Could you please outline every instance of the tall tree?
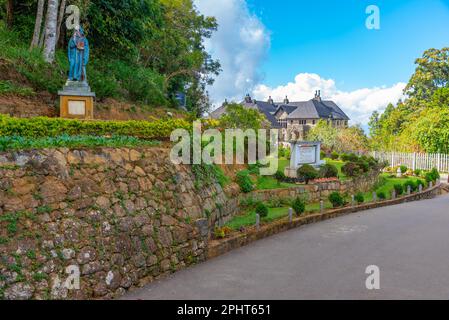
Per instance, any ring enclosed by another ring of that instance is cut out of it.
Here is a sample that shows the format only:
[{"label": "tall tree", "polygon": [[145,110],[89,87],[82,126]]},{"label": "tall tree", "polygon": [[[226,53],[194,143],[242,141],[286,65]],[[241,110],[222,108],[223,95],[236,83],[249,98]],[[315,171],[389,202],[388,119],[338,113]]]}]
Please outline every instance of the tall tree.
[{"label": "tall tree", "polygon": [[6,19],[7,25],[10,29],[12,27],[14,19],[14,0],[7,0],[6,5]]},{"label": "tall tree", "polygon": [[58,0],[48,0],[47,16],[47,20],[45,36],[44,57],[45,60],[51,64],[54,60],[56,47],[56,31],[57,27],[58,5]]},{"label": "tall tree", "polygon": [[66,5],[66,0],[61,0],[61,4],[60,5],[58,19],[57,26],[56,39],[56,43],[58,42],[60,37],[61,31],[61,27],[64,17]]},{"label": "tall tree", "polygon": [[43,16],[45,1],[46,0],[39,0],[38,3],[37,13],[35,22],[35,26],[33,34],[33,36],[31,44],[31,48],[36,48],[39,44],[39,39],[41,32]]},{"label": "tall tree", "polygon": [[422,57],[416,60],[417,67],[415,72],[411,78],[405,90],[410,97],[420,100],[429,99],[438,88],[449,87],[449,47],[439,49],[435,49],[433,48],[425,51]]}]

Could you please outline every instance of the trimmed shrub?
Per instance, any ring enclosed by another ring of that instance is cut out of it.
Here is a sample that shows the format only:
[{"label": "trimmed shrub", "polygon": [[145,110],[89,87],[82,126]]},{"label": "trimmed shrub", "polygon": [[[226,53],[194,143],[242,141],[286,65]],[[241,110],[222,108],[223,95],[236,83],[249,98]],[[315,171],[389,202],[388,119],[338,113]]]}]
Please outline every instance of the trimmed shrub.
[{"label": "trimmed shrub", "polygon": [[329,200],[334,208],[340,207],[344,206],[345,202],[343,196],[338,192],[334,192],[329,195]]},{"label": "trimmed shrub", "polygon": [[329,178],[338,177],[338,171],[337,167],[331,164],[326,164],[322,166],[321,166],[319,170],[319,176],[322,178]]},{"label": "trimmed shrub", "polygon": [[418,184],[416,183],[412,180],[407,180],[404,184],[404,192],[407,192],[408,188],[409,185],[411,190],[413,192],[417,190],[418,188]]},{"label": "trimmed shrub", "polygon": [[66,135],[72,136],[77,135],[112,136],[125,136],[151,139],[168,138],[174,129],[191,129],[191,124],[185,120],[181,119],[174,119],[150,121],[84,121],[68,119],[40,117],[30,118],[14,118],[0,114],[0,136],[16,136],[37,138],[40,137],[56,137]]},{"label": "trimmed shrub", "polygon": [[342,166],[342,171],[346,176],[350,177],[354,177],[358,176],[361,172],[362,171],[358,164],[354,162],[349,162]]},{"label": "trimmed shrub", "polygon": [[279,182],[284,181],[286,178],[285,173],[279,170],[275,173],[275,179]]},{"label": "trimmed shrub", "polygon": [[347,154],[345,153],[341,153],[343,154],[340,154],[340,160],[344,161],[345,162],[350,161],[349,158],[351,157]]},{"label": "trimmed shrub", "polygon": [[416,182],[417,190],[419,189],[419,185],[422,185],[423,189],[424,188],[426,184],[425,183],[423,180],[417,180]]},{"label": "trimmed shrub", "polygon": [[418,177],[421,176],[422,172],[422,170],[418,169],[417,168],[414,172],[414,175]]},{"label": "trimmed shrub", "polygon": [[369,171],[370,167],[368,162],[362,159],[359,159],[356,163],[362,171],[366,173],[367,172]]},{"label": "trimmed shrub", "polygon": [[307,164],[302,166],[297,170],[298,178],[304,181],[305,181],[306,184],[308,184],[310,180],[314,180],[314,179],[318,178],[318,174],[317,170],[310,165]]},{"label": "trimmed shrub", "polygon": [[434,182],[435,182],[440,179],[440,175],[437,169],[435,168],[425,174],[425,178],[427,183]]},{"label": "trimmed shrub", "polygon": [[292,206],[292,208],[295,212],[297,216],[299,216],[305,212],[306,206],[305,201],[298,197],[293,201]]},{"label": "trimmed shrub", "polygon": [[386,199],[386,195],[385,192],[381,191],[379,191],[375,194],[377,194],[377,198],[380,200],[384,200]]},{"label": "trimmed shrub", "polygon": [[247,193],[248,193],[254,190],[254,187],[252,182],[249,176],[249,172],[246,170],[245,170],[238,172],[236,175],[236,181],[240,188],[242,192]]},{"label": "trimmed shrub", "polygon": [[259,203],[256,207],[255,212],[260,215],[261,218],[263,218],[267,217],[269,212],[268,208],[265,204],[261,203]]},{"label": "trimmed shrub", "polygon": [[338,159],[340,155],[336,152],[335,151],[331,153],[330,157],[332,160],[336,160]]},{"label": "trimmed shrub", "polygon": [[395,184],[394,187],[394,189],[396,193],[397,196],[398,194],[398,196],[403,194],[404,192],[404,188],[402,184]]},{"label": "trimmed shrub", "polygon": [[365,201],[363,193],[360,192],[356,194],[354,198],[355,201],[359,204],[365,203],[363,202]]},{"label": "trimmed shrub", "polygon": [[359,158],[356,154],[352,153],[348,155],[348,160],[353,162],[357,162],[359,159]]},{"label": "trimmed shrub", "polygon": [[408,168],[407,166],[403,165],[401,165],[400,168],[401,173],[404,174],[407,172]]}]

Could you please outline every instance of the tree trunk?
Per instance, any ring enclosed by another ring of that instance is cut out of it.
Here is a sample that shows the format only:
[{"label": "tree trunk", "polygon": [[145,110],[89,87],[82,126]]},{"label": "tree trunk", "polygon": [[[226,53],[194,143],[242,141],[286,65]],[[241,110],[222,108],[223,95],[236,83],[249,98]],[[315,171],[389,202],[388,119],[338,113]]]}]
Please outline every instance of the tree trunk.
[{"label": "tree trunk", "polygon": [[44,54],[44,58],[48,63],[52,63],[54,61],[56,45],[56,39],[58,8],[58,0],[48,0],[47,17],[47,22],[45,36]]},{"label": "tree trunk", "polygon": [[[39,41],[38,47],[41,48],[43,47],[45,39],[47,25],[48,23],[48,11],[47,13],[45,16],[45,21],[43,27],[40,32]],[[48,1],[46,5],[47,7],[47,8],[44,9],[44,12],[49,10],[48,9]]]},{"label": "tree trunk", "polygon": [[39,36],[40,38],[42,24],[44,7],[45,3],[45,0],[39,0],[38,5],[37,14],[35,22],[35,26],[32,40],[31,45],[31,49],[37,47],[39,44]]},{"label": "tree trunk", "polygon": [[66,4],[66,0],[62,0],[61,3],[59,11],[58,21],[57,28],[56,39],[56,43],[58,43],[60,37],[61,31],[61,27],[63,20],[65,12]]},{"label": "tree trunk", "polygon": [[7,0],[6,7],[6,19],[7,25],[10,29],[11,28],[13,24],[14,14],[14,0]]}]

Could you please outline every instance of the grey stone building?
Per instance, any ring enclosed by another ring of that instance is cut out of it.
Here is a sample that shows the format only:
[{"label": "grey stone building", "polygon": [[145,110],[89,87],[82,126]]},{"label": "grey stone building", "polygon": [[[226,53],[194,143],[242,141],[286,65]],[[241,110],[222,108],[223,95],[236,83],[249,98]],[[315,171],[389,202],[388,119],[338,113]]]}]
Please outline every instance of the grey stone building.
[{"label": "grey stone building", "polygon": [[[324,120],[338,128],[346,128],[350,119],[337,104],[332,101],[322,100],[320,91],[316,91],[314,98],[308,101],[292,102],[286,97],[283,102],[275,102],[270,98],[265,102],[252,99],[248,93],[241,104],[247,108],[256,109],[266,116],[267,120],[271,123],[272,128],[276,128],[280,129],[281,141],[300,140],[304,139],[307,132],[309,130],[317,124],[319,120]],[[219,108],[211,113],[210,117],[214,119],[220,118],[226,111],[227,104],[226,102]]]}]

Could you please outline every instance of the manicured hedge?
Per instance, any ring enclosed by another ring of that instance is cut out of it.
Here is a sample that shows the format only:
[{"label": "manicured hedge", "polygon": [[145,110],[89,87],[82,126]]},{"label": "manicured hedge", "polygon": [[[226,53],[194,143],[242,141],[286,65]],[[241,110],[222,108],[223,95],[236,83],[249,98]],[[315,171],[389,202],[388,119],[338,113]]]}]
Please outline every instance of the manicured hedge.
[{"label": "manicured hedge", "polygon": [[66,135],[85,135],[108,136],[127,136],[148,139],[155,139],[168,138],[173,130],[180,128],[191,130],[191,124],[185,120],[181,119],[176,119],[149,121],[86,121],[55,118],[39,117],[27,119],[23,118],[14,118],[0,114],[0,136],[12,136],[31,137],[35,138],[40,137],[56,137]]}]

